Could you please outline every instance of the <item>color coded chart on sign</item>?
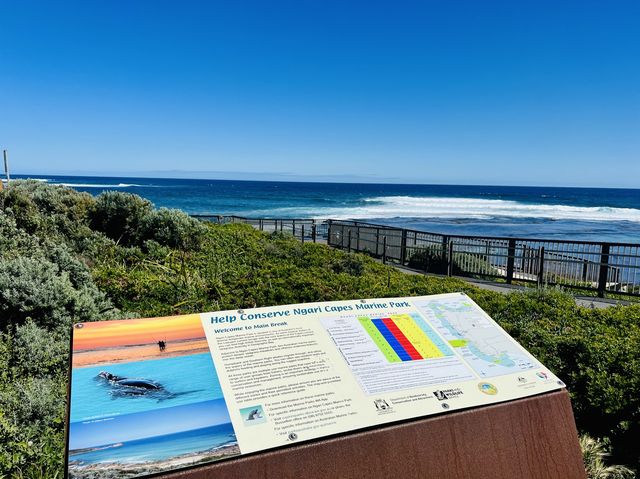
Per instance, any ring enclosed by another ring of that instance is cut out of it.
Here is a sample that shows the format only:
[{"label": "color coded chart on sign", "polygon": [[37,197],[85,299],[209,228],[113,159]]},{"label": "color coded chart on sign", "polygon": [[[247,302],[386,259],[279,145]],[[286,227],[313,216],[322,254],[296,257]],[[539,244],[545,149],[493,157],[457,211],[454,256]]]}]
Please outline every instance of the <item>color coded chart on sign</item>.
[{"label": "color coded chart on sign", "polygon": [[387,360],[391,363],[439,358],[447,356],[453,356],[453,352],[449,347],[419,315],[400,314],[382,318],[361,317],[357,319]]}]

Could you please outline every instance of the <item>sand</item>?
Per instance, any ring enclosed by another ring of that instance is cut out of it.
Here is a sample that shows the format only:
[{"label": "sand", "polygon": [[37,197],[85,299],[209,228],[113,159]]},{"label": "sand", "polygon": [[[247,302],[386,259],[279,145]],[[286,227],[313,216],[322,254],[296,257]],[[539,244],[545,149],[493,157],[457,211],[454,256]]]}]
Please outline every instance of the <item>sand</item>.
[{"label": "sand", "polygon": [[81,367],[97,366],[97,365],[165,358],[209,352],[208,344],[205,337],[195,339],[176,342],[171,342],[167,344],[165,351],[160,352],[157,343],[152,343],[141,345],[74,352],[72,363],[74,368]]},{"label": "sand", "polygon": [[97,479],[115,478],[122,479],[132,477],[136,477],[143,474],[152,474],[167,471],[184,467],[207,463],[229,457],[235,456],[240,454],[240,450],[238,446],[234,444],[210,450],[193,453],[189,453],[169,459],[157,461],[151,461],[143,463],[102,463],[90,465],[83,465],[70,461],[69,468],[70,478]]}]

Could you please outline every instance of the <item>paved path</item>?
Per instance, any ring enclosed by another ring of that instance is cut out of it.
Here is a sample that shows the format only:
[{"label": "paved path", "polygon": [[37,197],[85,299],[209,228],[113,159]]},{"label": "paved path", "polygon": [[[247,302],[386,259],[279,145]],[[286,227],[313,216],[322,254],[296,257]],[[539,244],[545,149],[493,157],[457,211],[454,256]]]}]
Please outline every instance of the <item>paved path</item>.
[{"label": "paved path", "polygon": [[[459,279],[480,288],[497,292],[508,294],[514,291],[521,291],[527,289],[525,286],[504,284],[458,276],[453,277]],[[581,306],[597,309],[602,309],[614,306],[633,304],[632,302],[620,300],[598,298],[594,297],[574,296],[576,303]],[[420,275],[425,275],[425,274],[396,264],[386,263],[407,274]],[[429,276],[442,278],[445,276],[433,274],[426,274]],[[380,262],[380,260],[375,260]]]}]

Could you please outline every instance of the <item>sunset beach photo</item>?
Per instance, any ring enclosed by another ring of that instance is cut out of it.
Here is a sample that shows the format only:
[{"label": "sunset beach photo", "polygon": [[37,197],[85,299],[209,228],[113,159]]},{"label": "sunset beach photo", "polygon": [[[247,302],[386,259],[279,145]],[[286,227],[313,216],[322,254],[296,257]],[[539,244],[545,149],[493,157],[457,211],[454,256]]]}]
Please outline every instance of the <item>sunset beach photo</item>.
[{"label": "sunset beach photo", "polygon": [[158,359],[193,354],[209,352],[208,346],[199,314],[172,317],[133,319],[74,324],[73,333],[73,368],[151,359]]}]

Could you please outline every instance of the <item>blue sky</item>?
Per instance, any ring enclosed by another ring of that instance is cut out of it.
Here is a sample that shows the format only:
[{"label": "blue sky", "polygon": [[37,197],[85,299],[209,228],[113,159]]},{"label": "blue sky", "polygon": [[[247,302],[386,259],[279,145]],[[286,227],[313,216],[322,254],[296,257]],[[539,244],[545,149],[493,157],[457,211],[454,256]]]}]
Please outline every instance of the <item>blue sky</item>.
[{"label": "blue sky", "polygon": [[230,420],[224,399],[209,401],[168,408],[162,408],[146,412],[122,415],[93,422],[78,422],[70,424],[69,450],[78,449],[116,443],[198,429],[231,422]]},{"label": "blue sky", "polygon": [[640,163],[640,1],[553,1],[289,2],[155,2],[1,2],[0,7],[0,147],[9,149],[14,173],[57,173],[279,179],[312,179],[440,183],[638,187]]}]

